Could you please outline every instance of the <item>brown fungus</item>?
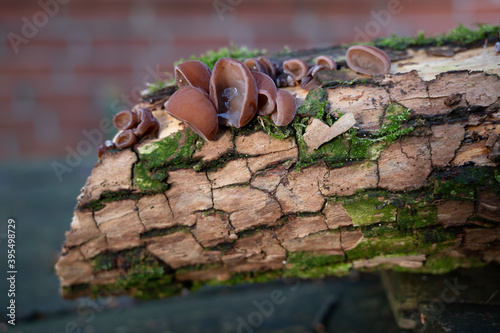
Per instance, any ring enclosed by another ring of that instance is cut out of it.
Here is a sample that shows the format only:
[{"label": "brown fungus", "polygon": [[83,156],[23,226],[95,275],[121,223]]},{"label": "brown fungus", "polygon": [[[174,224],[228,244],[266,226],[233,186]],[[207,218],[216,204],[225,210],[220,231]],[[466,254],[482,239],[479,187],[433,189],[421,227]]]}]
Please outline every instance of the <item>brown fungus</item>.
[{"label": "brown fungus", "polygon": [[132,130],[128,129],[123,131],[119,133],[115,139],[115,143],[116,147],[122,149],[130,147],[137,143],[137,137]]},{"label": "brown fungus", "polygon": [[218,121],[217,112],[214,106],[210,100],[208,94],[201,89],[189,86],[186,86],[181,88],[173,94],[165,104],[165,111],[175,118],[187,124],[190,128],[204,139],[208,141],[214,139],[217,133],[218,127]]},{"label": "brown fungus", "polygon": [[131,129],[135,127],[136,127],[139,122],[139,118],[137,114],[136,113],[129,110],[124,110],[117,113],[113,116],[113,123],[116,129],[121,131],[122,130]]},{"label": "brown fungus", "polygon": [[211,75],[211,71],[209,67],[204,63],[200,61],[194,60],[189,60],[184,62],[177,65],[174,70],[175,76],[176,81],[179,88],[184,86],[189,85],[200,88],[204,90],[208,93],[209,89],[209,84]]},{"label": "brown fungus", "polygon": [[296,111],[296,103],[295,99],[293,95],[287,91],[282,89],[278,89],[277,93],[276,104],[276,108],[272,115],[272,119],[275,125],[280,126],[285,126],[291,123],[295,117]]},{"label": "brown fungus", "polygon": [[258,92],[258,115],[267,115],[271,114],[274,110],[276,105],[276,96],[277,90],[274,81],[267,75],[262,73],[256,72],[252,72],[257,86]]},{"label": "brown fungus", "polygon": [[276,75],[276,64],[272,62],[269,58],[262,56],[256,58],[261,62],[267,67],[268,73],[271,77],[275,77]]},{"label": "brown fungus", "polygon": [[308,65],[302,60],[298,59],[294,58],[296,59],[290,59],[283,62],[283,71],[286,73],[291,75],[296,81],[300,81],[303,77],[305,77],[308,71]]},{"label": "brown fungus", "polygon": [[259,72],[269,75],[268,69],[266,65],[262,62],[259,60],[255,58],[249,58],[244,61],[245,65],[249,68],[251,72]]},{"label": "brown fungus", "polygon": [[378,48],[367,45],[355,45],[357,46],[352,46],[347,50],[346,57],[346,61],[349,68],[354,71],[360,73],[370,75],[377,75],[389,73],[391,64],[390,59],[385,52]]},{"label": "brown fungus", "polygon": [[334,70],[336,69],[336,64],[333,58],[329,56],[323,55],[321,55],[315,59],[315,65],[317,65],[325,67],[329,69]]},{"label": "brown fungus", "polygon": [[160,126],[158,120],[155,118],[150,109],[146,108],[141,108],[137,111],[140,118],[140,122],[134,130],[134,134],[138,137],[141,138],[145,136],[155,136],[158,134]]},{"label": "brown fungus", "polygon": [[321,86],[321,82],[315,77],[316,73],[322,70],[328,69],[328,68],[322,65],[313,65],[308,71],[307,75],[302,79],[300,84],[301,88],[302,88],[308,91],[312,90],[314,88],[319,87]]},{"label": "brown fungus", "polygon": [[293,87],[297,85],[297,81],[289,74],[285,73],[282,73],[276,77],[275,81],[278,88],[287,87]]},{"label": "brown fungus", "polygon": [[116,147],[115,143],[111,140],[106,140],[104,143],[97,147],[97,155],[98,159],[101,159],[103,156],[108,150],[115,149]]},{"label": "brown fungus", "polygon": [[240,61],[230,58],[220,58],[214,66],[210,83],[210,97],[217,110],[219,122],[224,125],[238,128],[244,126],[253,118],[257,111],[258,107],[258,94],[255,80],[247,66]]}]

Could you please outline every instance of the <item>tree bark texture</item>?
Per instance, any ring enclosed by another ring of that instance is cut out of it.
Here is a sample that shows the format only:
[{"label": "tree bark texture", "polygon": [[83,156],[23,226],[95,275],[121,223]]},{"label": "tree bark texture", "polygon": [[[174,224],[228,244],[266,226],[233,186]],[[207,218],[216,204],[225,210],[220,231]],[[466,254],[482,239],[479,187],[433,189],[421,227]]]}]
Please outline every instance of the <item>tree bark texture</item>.
[{"label": "tree bark texture", "polygon": [[[325,88],[308,91],[290,87],[297,99],[298,115],[289,128],[274,128],[267,119],[257,117],[244,129],[221,128],[216,141],[205,142],[182,124],[166,115],[161,106],[169,96],[148,100],[138,105],[151,107],[162,125],[159,138],[142,142],[131,149],[107,152],[95,166],[82,191],[56,268],[66,298],[84,294],[129,293],[139,298],[164,297],[186,288],[195,289],[206,283],[230,283],[262,281],[284,277],[310,278],[346,274],[352,269],[366,270],[390,267],[417,272],[445,272],[460,266],[472,266],[500,260],[500,98],[500,56],[490,47],[465,50],[446,58],[429,55],[423,50],[411,50],[393,55],[392,74],[376,77],[364,77],[348,71],[318,73],[317,79]],[[355,126],[332,138],[328,137],[328,122],[350,113],[354,116]],[[310,59],[319,52],[313,50],[301,56]],[[322,51],[335,55],[339,48]],[[325,114],[317,115],[323,107]]]}]

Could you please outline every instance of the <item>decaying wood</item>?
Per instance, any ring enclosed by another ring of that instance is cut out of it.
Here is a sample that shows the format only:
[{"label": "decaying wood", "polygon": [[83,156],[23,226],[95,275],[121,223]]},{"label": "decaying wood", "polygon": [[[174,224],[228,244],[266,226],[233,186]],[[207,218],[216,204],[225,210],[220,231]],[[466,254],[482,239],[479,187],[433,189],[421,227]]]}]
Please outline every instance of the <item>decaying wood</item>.
[{"label": "decaying wood", "polygon": [[[160,138],[140,143],[132,150],[110,151],[97,163],[80,196],[57,269],[66,296],[75,296],[79,291],[100,293],[102,289],[136,293],[138,289],[149,289],[144,282],[163,283],[162,276],[168,276],[170,285],[186,287],[198,281],[231,279],[239,273],[272,271],[277,275],[294,275],[304,262],[297,262],[297,256],[329,256],[345,267],[364,269],[395,264],[408,269],[421,269],[435,255],[453,251],[462,257],[473,257],[482,262],[500,261],[500,233],[494,223],[499,223],[500,203],[498,178],[485,184],[476,183],[476,179],[460,178],[457,186],[472,186],[470,191],[461,187],[442,196],[444,180],[462,177],[463,170],[489,170],[498,177],[500,121],[500,74],[499,56],[491,48],[462,51],[452,57],[440,58],[413,51],[403,60],[393,63],[393,73],[376,78],[366,84],[340,85],[327,89],[330,111],[339,110],[347,124],[335,137],[354,125],[361,132],[376,133],[384,123],[385,109],[393,102],[411,110],[415,130],[393,142],[382,145],[367,158],[348,160],[333,165],[320,159],[311,165],[298,169],[296,164],[304,153],[312,153],[325,142],[332,140],[336,124],[322,132],[314,120],[306,130],[304,137],[309,147],[300,147],[293,136],[280,140],[272,138],[263,130],[250,133],[221,129],[216,141],[195,143],[187,164],[154,165],[148,172],[164,176],[160,181],[167,190],[142,190],[137,181],[140,163],[148,163],[150,154],[160,150],[159,144],[181,132],[179,148],[187,131],[183,125],[167,116],[158,102],[154,113],[161,122]],[[133,285],[131,280],[142,266],[143,284]],[[308,92],[293,88],[300,105]],[[403,222],[413,223],[418,219],[426,224],[422,226],[405,226]],[[173,163],[175,154],[164,159]]]}]

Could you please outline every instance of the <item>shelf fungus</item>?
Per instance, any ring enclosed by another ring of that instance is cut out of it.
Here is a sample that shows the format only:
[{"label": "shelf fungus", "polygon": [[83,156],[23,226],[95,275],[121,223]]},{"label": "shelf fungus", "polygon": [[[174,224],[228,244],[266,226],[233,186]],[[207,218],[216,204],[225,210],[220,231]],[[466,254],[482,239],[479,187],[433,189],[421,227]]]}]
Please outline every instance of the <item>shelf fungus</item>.
[{"label": "shelf fungus", "polygon": [[211,75],[211,71],[209,67],[204,63],[200,61],[194,60],[189,60],[184,62],[177,65],[174,70],[175,74],[175,79],[178,87],[180,88],[187,85],[203,89],[208,93],[209,89],[209,84]]},{"label": "shelf fungus", "polygon": [[369,45],[356,45],[349,48],[346,53],[346,61],[349,68],[354,71],[360,73],[370,75],[377,75],[389,73],[391,65],[390,59],[386,53],[380,49]]},{"label": "shelf fungus", "polygon": [[217,134],[218,126],[217,112],[209,97],[209,95],[202,89],[190,86],[184,86],[174,93],[165,104],[165,111],[175,118],[184,122],[199,135],[206,140],[213,140]]}]

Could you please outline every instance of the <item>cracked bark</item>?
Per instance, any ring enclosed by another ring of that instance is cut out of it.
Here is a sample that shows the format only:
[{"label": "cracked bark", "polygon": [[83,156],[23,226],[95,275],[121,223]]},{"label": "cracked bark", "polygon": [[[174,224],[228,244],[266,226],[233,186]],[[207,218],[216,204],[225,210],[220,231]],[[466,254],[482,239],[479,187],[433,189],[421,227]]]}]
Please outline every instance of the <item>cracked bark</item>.
[{"label": "cracked bark", "polygon": [[[161,108],[154,111],[162,124],[160,138],[136,146],[137,154],[129,149],[117,152],[109,152],[97,163],[80,196],[57,269],[66,297],[75,296],[75,290],[99,290],[97,286],[112,285],[138,272],[131,269],[118,269],[116,262],[128,261],[127,253],[138,250],[145,263],[155,262],[177,283],[211,280],[226,280],[239,273],[274,271],[280,276],[292,274],[299,263],[296,256],[329,256],[342,265],[362,269],[391,265],[412,269],[424,268],[426,260],[453,250],[464,256],[473,255],[483,261],[500,261],[499,231],[489,226],[498,222],[500,200],[494,179],[487,179],[485,184],[463,172],[473,169],[498,174],[498,161],[493,161],[500,131],[499,93],[500,89],[499,68],[485,72],[456,71],[429,77],[424,69],[413,70],[404,64],[405,72],[374,78],[374,83],[335,87],[327,90],[331,112],[353,113],[360,132],[375,133],[384,123],[385,109],[392,102],[411,109],[415,131],[384,146],[380,153],[357,161],[346,160],[333,166],[319,159],[315,164],[298,170],[294,166],[300,158],[301,149],[294,137],[277,141],[261,130],[244,136],[236,131],[221,130],[216,140],[197,147],[190,157],[195,161],[187,166],[168,169],[168,189],[159,193],[140,191],[134,182],[134,169],[144,153],[153,149],[153,144],[176,132],[172,123],[182,132],[184,127],[165,116]],[[457,178],[458,189],[448,190],[443,181]],[[198,172],[192,165],[211,162],[214,167]],[[99,266],[100,258],[109,258],[111,267]],[[306,94],[293,88],[298,100]],[[119,292],[133,292],[139,287],[133,286]]]}]

